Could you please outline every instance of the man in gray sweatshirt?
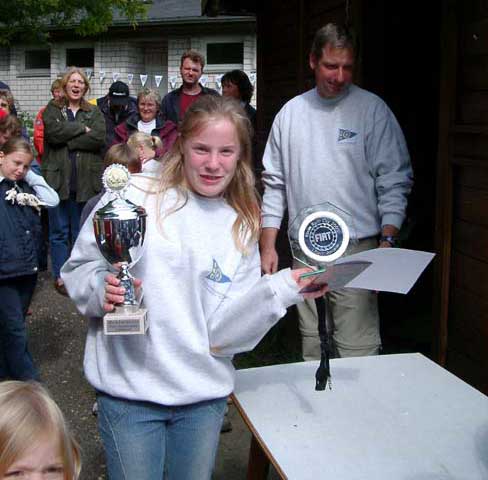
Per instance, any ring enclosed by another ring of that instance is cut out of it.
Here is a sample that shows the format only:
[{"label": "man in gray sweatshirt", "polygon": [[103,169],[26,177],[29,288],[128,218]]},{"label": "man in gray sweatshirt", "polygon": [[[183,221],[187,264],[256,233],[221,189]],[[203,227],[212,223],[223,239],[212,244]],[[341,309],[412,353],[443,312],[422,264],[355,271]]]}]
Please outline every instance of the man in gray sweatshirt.
[{"label": "man in gray sweatshirt", "polygon": [[[356,53],[354,38],[345,27],[329,24],[317,31],[309,58],[310,66],[315,75],[316,87],[286,103],[275,118],[263,158],[265,170],[263,174],[264,192],[262,222],[263,229],[260,241],[262,271],[270,274],[278,269],[278,257],[275,245],[284,212],[287,207],[291,222],[303,208],[326,202],[330,202],[350,214],[354,221],[354,239],[345,255],[372,248],[395,246],[398,233],[405,217],[407,198],[413,182],[409,155],[402,131],[390,109],[379,97],[352,84],[352,79]],[[364,290],[345,289],[327,293],[328,307],[334,329],[333,336],[336,353],[342,357],[378,354],[381,344],[376,293]],[[298,305],[303,354],[305,360],[320,359],[320,345],[315,304],[311,301]]]}]

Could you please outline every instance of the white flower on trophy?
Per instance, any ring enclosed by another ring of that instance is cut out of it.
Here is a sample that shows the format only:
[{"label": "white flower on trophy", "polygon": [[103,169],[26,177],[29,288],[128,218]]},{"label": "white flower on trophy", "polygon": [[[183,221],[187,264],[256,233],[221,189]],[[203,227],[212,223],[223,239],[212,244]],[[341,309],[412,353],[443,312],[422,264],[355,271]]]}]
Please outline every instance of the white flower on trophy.
[{"label": "white flower on trophy", "polygon": [[130,180],[130,174],[128,170],[125,166],[118,164],[113,164],[108,167],[104,172],[102,180],[106,190],[110,192],[120,192],[126,189],[129,184]]}]

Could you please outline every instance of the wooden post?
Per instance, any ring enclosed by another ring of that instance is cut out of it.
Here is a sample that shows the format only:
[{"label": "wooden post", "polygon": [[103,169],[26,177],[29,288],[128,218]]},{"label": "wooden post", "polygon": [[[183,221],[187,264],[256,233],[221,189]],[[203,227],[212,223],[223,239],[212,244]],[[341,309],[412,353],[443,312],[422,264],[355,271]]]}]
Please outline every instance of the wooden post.
[{"label": "wooden post", "polygon": [[249,459],[248,464],[247,480],[266,480],[269,472],[270,462],[268,458],[257,440],[253,434],[251,442]]},{"label": "wooden post", "polygon": [[437,169],[436,220],[435,237],[436,251],[438,255],[435,265],[434,312],[434,328],[433,349],[434,359],[442,365],[446,365],[446,359],[448,336],[448,329],[450,270],[452,245],[452,202],[452,166],[450,160],[450,129],[453,122],[454,101],[456,97],[457,43],[458,37],[456,15],[457,0],[449,0],[443,4],[443,17],[441,31],[441,62],[440,85],[439,120],[439,135]]}]

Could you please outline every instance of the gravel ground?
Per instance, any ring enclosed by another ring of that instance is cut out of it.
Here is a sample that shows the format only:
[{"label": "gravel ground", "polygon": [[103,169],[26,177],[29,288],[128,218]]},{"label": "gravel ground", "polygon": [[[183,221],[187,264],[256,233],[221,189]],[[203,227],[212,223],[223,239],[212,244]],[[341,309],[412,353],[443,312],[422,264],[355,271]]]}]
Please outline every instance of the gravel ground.
[{"label": "gravel ground", "polygon": [[[91,412],[95,398],[93,390],[86,381],[83,374],[82,362],[87,322],[76,310],[70,299],[62,296],[55,291],[50,275],[46,272],[41,272],[32,306],[33,314],[28,317],[29,329],[29,345],[35,361],[40,370],[42,379],[65,414],[82,448],[83,466],[81,480],[106,479],[106,473],[103,449],[97,432],[96,419]],[[250,441],[250,434],[232,404],[229,413],[233,428],[231,432],[222,434],[213,480],[238,480],[246,478],[247,464]],[[271,471],[269,478],[279,478]]]}]

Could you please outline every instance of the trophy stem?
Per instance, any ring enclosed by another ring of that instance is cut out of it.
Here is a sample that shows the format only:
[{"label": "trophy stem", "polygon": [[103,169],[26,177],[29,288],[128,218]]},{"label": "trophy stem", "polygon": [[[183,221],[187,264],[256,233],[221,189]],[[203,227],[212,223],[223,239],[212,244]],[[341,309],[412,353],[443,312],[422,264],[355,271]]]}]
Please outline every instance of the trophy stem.
[{"label": "trophy stem", "polygon": [[117,277],[120,281],[120,286],[125,287],[124,301],[121,305],[137,305],[136,295],[132,276],[129,272],[129,267],[128,263],[124,262],[121,264],[119,273]]}]

